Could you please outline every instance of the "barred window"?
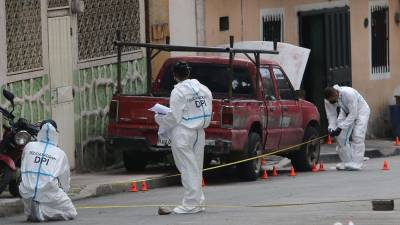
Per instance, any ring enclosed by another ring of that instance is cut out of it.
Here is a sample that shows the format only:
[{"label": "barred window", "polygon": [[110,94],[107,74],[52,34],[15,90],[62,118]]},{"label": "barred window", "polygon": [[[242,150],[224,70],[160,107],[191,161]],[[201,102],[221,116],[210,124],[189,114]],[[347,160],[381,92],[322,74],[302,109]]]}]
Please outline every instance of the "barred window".
[{"label": "barred window", "polygon": [[42,37],[41,14],[41,7],[40,0],[5,0],[6,12],[6,32],[7,54],[7,69],[9,73],[35,69],[42,67]]},{"label": "barred window", "polygon": [[[122,32],[124,41],[135,42],[140,42],[140,13],[139,0],[85,0],[85,13],[78,15],[78,36],[79,60],[84,60],[103,57],[116,54],[116,48],[113,44],[113,42],[116,38],[116,31],[119,30]],[[133,50],[137,48],[129,47],[124,47],[123,50],[125,52]]]},{"label": "barred window", "polygon": [[275,41],[282,42],[283,40],[283,12],[277,11],[278,12],[273,12],[269,11],[271,12],[267,12],[262,15],[262,40],[265,41]]},{"label": "barred window", "polygon": [[370,7],[371,29],[370,27],[371,33],[371,70],[372,74],[386,73],[390,72],[389,53],[389,10],[388,6],[384,4],[385,5],[374,5]]}]

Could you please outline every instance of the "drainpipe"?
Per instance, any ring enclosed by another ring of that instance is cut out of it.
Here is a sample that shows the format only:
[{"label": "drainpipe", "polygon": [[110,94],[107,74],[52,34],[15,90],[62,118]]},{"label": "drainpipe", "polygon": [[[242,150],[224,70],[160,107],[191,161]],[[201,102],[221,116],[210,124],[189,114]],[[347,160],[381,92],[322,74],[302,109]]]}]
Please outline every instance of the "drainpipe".
[{"label": "drainpipe", "polygon": [[205,24],[205,0],[195,0],[195,5],[196,21],[197,41],[198,42],[196,42],[198,46],[206,46]]},{"label": "drainpipe", "polygon": [[[148,48],[146,48],[146,68],[147,72],[146,89],[147,95],[151,95],[152,73],[152,64],[151,55],[152,53],[150,49]],[[150,43],[151,42],[150,35],[150,4],[149,0],[145,0],[144,2],[145,8],[145,39],[146,43]]]}]

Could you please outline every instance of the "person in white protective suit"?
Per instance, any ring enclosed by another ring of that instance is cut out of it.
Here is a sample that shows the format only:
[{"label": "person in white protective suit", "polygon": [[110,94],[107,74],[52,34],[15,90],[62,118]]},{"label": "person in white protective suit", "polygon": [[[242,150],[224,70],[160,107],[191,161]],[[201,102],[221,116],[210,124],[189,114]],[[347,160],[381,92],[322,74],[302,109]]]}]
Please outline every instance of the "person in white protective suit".
[{"label": "person in white protective suit", "polygon": [[[181,205],[175,207],[172,211],[177,214],[194,213],[200,212],[206,210],[203,206],[205,198],[202,188],[202,175],[204,154],[205,138],[204,128],[208,127],[211,121],[212,109],[212,94],[208,88],[195,79],[189,79],[190,72],[190,68],[186,62],[178,61],[173,68],[173,73],[174,79],[178,82],[175,86],[171,93],[170,100],[170,112],[165,115],[155,114],[155,120],[171,139],[171,145],[173,156],[176,166],[181,174],[181,179],[185,192]],[[159,214],[168,214],[171,212],[162,212]]]},{"label": "person in white protective suit", "polygon": [[[336,170],[360,170],[363,165],[365,149],[365,137],[370,113],[370,109],[367,103],[357,90],[350,87],[334,85],[336,86],[325,88],[325,107],[329,123],[328,132],[331,136],[337,136],[337,145],[336,149],[342,162],[336,165]],[[337,110],[338,106],[340,109],[339,115],[337,115]]]},{"label": "person in white protective suit", "polygon": [[40,222],[44,221],[67,220],[73,220],[77,215],[76,209],[67,194],[70,188],[70,170],[68,160],[64,151],[57,146],[58,138],[57,126],[55,122],[51,120],[46,120],[41,123],[41,128],[37,137],[37,141],[28,143],[25,147],[23,152],[21,166],[21,174],[22,180],[19,187],[19,191],[21,195],[24,206],[24,211],[28,218],[28,221]]}]

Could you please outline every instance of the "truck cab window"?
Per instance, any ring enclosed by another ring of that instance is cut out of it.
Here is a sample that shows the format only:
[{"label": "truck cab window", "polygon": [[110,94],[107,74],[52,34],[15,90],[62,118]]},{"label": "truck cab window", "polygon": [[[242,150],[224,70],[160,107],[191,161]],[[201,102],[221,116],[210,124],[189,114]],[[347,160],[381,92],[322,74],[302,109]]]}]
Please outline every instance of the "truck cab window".
[{"label": "truck cab window", "polygon": [[274,68],[273,71],[277,82],[279,94],[282,100],[295,100],[295,94],[289,82],[285,76],[284,75],[281,69],[277,68]]},{"label": "truck cab window", "polygon": [[[222,97],[226,97],[228,94],[229,72],[228,65],[209,64],[193,63],[189,65],[192,67],[191,72],[190,79],[197,79],[199,82],[208,87],[213,94],[215,98]],[[253,86],[250,74],[247,68],[241,67],[235,67],[232,82],[232,93],[234,97],[246,97],[253,96]],[[166,74],[161,78],[160,87],[159,93],[155,93],[156,96],[169,96],[169,94],[172,90],[176,82],[174,81],[172,73],[172,65],[166,72]]]},{"label": "truck cab window", "polygon": [[252,88],[252,84],[248,70],[245,68],[234,68],[234,73],[232,83],[232,92],[233,94],[246,95],[252,95],[253,91]]},{"label": "truck cab window", "polygon": [[264,68],[260,68],[260,72],[262,80],[265,96],[266,99],[274,100],[276,99],[275,92],[272,79],[271,78],[270,70],[266,67],[262,67]]}]

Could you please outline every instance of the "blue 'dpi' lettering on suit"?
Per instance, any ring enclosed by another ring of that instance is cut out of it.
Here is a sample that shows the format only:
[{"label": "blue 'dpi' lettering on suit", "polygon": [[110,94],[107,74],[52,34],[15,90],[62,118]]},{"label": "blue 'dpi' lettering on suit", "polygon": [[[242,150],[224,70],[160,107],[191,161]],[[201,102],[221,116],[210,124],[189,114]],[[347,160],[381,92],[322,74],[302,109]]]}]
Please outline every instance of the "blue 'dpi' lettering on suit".
[{"label": "blue 'dpi' lettering on suit", "polygon": [[[205,125],[205,120],[207,117],[206,118],[206,113],[204,107],[204,105],[202,104],[200,104],[203,112],[203,118],[202,116],[203,122],[203,129]],[[188,82],[191,88],[194,95],[195,95],[200,99],[199,95],[198,94],[194,89],[191,83],[189,82],[191,81]],[[188,119],[190,119],[189,117]]]}]

